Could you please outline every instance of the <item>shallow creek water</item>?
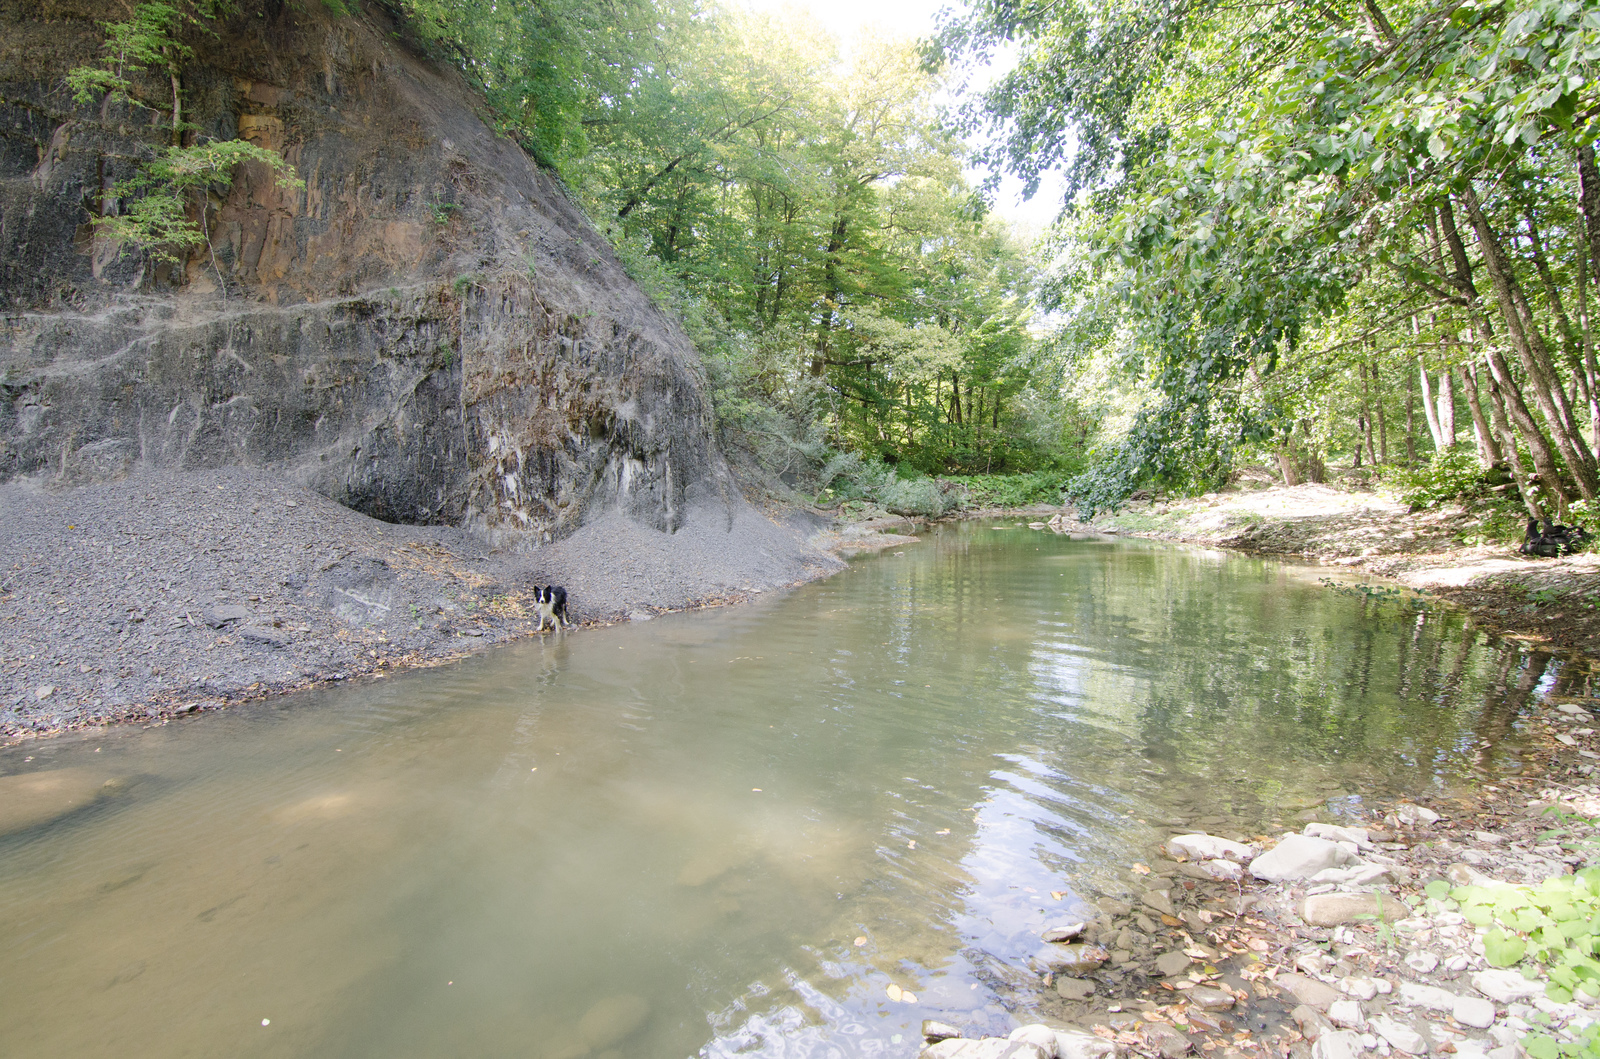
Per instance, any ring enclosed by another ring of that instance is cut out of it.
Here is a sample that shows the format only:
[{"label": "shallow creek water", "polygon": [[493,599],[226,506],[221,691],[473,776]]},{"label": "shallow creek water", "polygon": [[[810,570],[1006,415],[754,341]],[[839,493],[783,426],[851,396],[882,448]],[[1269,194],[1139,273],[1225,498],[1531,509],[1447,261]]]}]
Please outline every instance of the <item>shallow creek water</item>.
[{"label": "shallow creek water", "polygon": [[[1516,715],[1532,690],[1559,679],[1559,665],[1488,641],[1455,612],[1410,614],[1319,585],[1326,572],[1162,543],[1065,538],[1006,525],[958,524],[832,578],[742,606],[530,641],[452,665],[168,724],[48,741],[0,752],[0,831],[6,783],[56,769],[99,792],[77,811],[0,837],[0,1053],[10,1057],[342,1056],[439,1057],[913,1056],[925,1016],[999,1033],[1035,1004],[1027,961],[1042,928],[1130,890],[1129,866],[1174,825],[1245,835],[1294,824],[1294,814],[1321,803],[1358,816],[1391,792],[1424,791],[1514,767]],[[890,1000],[891,982],[915,1000]]]}]

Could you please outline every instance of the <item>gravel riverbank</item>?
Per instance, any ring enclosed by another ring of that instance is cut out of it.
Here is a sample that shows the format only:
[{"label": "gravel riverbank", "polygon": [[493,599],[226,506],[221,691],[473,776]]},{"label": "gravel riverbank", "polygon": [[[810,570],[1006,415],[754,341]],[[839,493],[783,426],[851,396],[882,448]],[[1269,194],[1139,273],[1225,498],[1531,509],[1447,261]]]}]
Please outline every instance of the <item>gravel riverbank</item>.
[{"label": "gravel riverbank", "polygon": [[1595,865],[1593,818],[1600,815],[1594,711],[1600,700],[1549,700],[1536,703],[1528,718],[1529,752],[1522,772],[1458,797],[1353,807],[1350,798],[1306,811],[1299,831],[1270,835],[1196,832],[1188,820],[1163,821],[1169,836],[1129,861],[1127,891],[1069,911],[1041,937],[1039,954],[1022,971],[1033,983],[1017,992],[1019,1019],[1033,1019],[1006,1038],[963,1038],[960,1023],[927,1022],[923,1059],[1080,1059],[1092,1056],[1280,1056],[1298,1059],[1353,1059],[1358,1056],[1449,1055],[1514,1059],[1573,1044],[1600,1015],[1600,1000],[1546,994],[1556,956],[1508,961],[1491,928],[1525,941],[1531,958],[1546,926],[1536,908],[1519,933],[1484,908],[1527,908],[1536,886],[1575,887],[1578,897],[1554,904],[1573,938],[1598,889],[1568,873]]},{"label": "gravel riverbank", "polygon": [[809,542],[823,523],[800,515],[771,519],[745,503],[693,512],[677,534],[660,533],[619,517],[594,522],[555,544],[526,551],[491,548],[477,537],[448,527],[396,526],[367,518],[269,472],[235,468],[192,472],[147,472],[110,484],[58,490],[19,480],[0,486],[0,742],[104,723],[150,721],[313,685],[448,661],[465,653],[534,633],[531,587],[552,582],[567,587],[574,621],[594,625],[729,601],[833,573],[841,560]]}]

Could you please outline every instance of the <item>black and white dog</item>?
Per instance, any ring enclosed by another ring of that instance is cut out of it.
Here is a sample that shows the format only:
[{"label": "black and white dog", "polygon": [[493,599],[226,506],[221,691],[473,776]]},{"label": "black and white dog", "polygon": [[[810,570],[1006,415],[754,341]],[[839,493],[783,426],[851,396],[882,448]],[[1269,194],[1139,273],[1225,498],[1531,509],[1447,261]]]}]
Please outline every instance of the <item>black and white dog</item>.
[{"label": "black and white dog", "polygon": [[559,630],[570,625],[570,620],[567,613],[567,593],[563,586],[535,586],[534,591],[534,598],[539,619],[537,631],[542,633],[547,619]]}]

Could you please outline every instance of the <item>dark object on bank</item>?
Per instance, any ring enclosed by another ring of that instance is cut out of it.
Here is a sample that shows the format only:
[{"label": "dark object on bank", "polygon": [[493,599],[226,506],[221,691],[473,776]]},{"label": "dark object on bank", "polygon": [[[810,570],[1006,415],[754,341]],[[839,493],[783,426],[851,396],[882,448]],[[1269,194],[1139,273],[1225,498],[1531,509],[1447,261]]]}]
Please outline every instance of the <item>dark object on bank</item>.
[{"label": "dark object on bank", "polygon": [[1542,531],[1537,520],[1529,519],[1523,542],[1519,549],[1524,554],[1540,557],[1553,557],[1572,554],[1592,538],[1582,526],[1568,527],[1554,524],[1545,519]]},{"label": "dark object on bank", "polygon": [[537,632],[542,632],[548,619],[559,630],[571,624],[567,612],[567,593],[563,586],[535,586],[534,597],[539,619]]}]

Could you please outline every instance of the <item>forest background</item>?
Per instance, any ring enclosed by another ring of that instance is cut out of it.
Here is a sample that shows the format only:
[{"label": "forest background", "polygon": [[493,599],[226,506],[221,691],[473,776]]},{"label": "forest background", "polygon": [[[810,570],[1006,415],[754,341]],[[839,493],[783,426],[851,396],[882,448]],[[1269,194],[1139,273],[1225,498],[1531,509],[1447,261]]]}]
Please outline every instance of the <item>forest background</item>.
[{"label": "forest background", "polygon": [[[943,13],[928,39],[865,34],[843,47],[800,8],[762,14],[708,0],[383,0],[417,44],[456,66],[480,90],[498,126],[561,176],[636,278],[686,326],[708,365],[723,439],[771,487],[820,503],[938,515],[958,502],[1072,501],[1085,513],[1114,507],[1139,491],[1203,493],[1255,468],[1286,482],[1384,478],[1418,505],[1470,497],[1508,534],[1523,516],[1581,519],[1600,510],[1600,376],[1591,317],[1600,240],[1600,173],[1595,158],[1600,1],[1237,3],[1202,0],[979,0]],[[181,142],[181,94],[173,87],[171,151],[152,159],[115,233],[157,255],[205,233],[183,204],[225,176],[245,146]],[[145,0],[109,29],[104,61],[74,74],[79,93],[130,91],[132,70],[176,69],[185,32],[228,7],[228,0]],[[1059,220],[1037,241],[1008,229],[969,176],[975,169],[1062,187]]]}]

